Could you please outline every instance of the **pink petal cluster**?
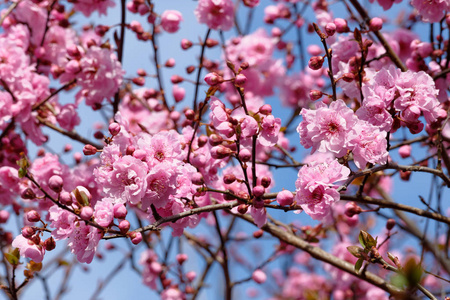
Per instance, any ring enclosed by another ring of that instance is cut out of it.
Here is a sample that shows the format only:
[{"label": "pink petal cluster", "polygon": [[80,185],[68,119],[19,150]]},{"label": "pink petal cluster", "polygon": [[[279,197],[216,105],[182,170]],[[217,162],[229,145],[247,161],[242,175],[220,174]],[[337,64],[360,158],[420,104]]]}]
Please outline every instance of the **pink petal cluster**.
[{"label": "pink petal cluster", "polygon": [[179,29],[179,25],[182,20],[183,20],[182,15],[179,11],[175,10],[167,10],[162,13],[161,18],[161,25],[162,27],[166,32],[173,33],[177,32]]},{"label": "pink petal cluster", "polygon": [[425,1],[421,0],[412,0],[411,3],[413,7],[417,10],[422,17],[422,20],[429,23],[438,22],[444,17],[444,13],[450,11],[450,2],[447,0],[429,0]]},{"label": "pink petal cluster", "polygon": [[139,260],[140,265],[145,266],[142,273],[143,283],[151,289],[156,290],[157,288],[157,281],[162,270],[162,266],[158,261],[158,256],[152,249],[148,249],[142,253]]},{"label": "pink petal cluster", "polygon": [[43,259],[45,254],[45,250],[42,245],[38,244],[35,244],[32,240],[28,239],[26,239],[22,234],[20,235],[19,235],[13,240],[12,245],[13,247],[18,248],[21,256],[24,256],[29,258],[35,262],[38,263],[42,262]]},{"label": "pink petal cluster", "polygon": [[109,7],[113,7],[115,6],[115,2],[111,0],[78,0],[74,2],[74,10],[82,12],[84,16],[89,17],[94,11],[98,11],[99,15],[106,15],[106,12]]},{"label": "pink petal cluster", "polygon": [[296,189],[295,201],[300,204],[303,210],[315,220],[325,221],[331,214],[331,208],[340,198],[339,194],[336,190],[335,182],[346,180],[350,173],[350,169],[338,163],[339,161],[335,160],[329,163],[313,164],[301,168],[298,174],[298,178],[295,183]]},{"label": "pink petal cluster", "polygon": [[69,237],[68,245],[72,253],[76,255],[78,261],[84,263],[91,263],[96,252],[98,244],[102,236],[102,235],[98,229],[92,226],[86,225],[85,222],[75,222],[73,229],[73,231]]},{"label": "pink petal cluster", "polygon": [[[400,3],[403,1],[401,0],[377,0],[378,3],[381,7],[382,5],[383,10],[385,10],[385,11],[391,8],[394,3]],[[376,0],[369,0],[370,3],[372,3]]]},{"label": "pink petal cluster", "polygon": [[232,26],[234,21],[234,6],[232,0],[199,0],[198,5],[194,12],[196,16],[199,23],[206,24],[210,28],[216,30],[221,30],[225,31],[230,30]]}]

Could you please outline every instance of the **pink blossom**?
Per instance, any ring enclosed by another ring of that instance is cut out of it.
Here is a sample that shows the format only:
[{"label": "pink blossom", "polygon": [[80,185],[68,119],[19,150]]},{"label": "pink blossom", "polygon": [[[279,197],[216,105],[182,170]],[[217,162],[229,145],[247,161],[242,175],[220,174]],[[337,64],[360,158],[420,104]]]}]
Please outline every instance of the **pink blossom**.
[{"label": "pink blossom", "polygon": [[186,295],[177,288],[173,287],[169,287],[168,289],[164,290],[161,294],[161,300],[184,300],[186,299]]},{"label": "pink blossom", "polygon": [[87,225],[83,222],[76,222],[73,228],[73,230],[69,237],[68,245],[72,253],[76,255],[78,261],[82,263],[91,263],[96,251],[97,247],[102,235],[97,228]]},{"label": "pink blossom", "polygon": [[250,137],[256,134],[258,130],[258,124],[256,120],[252,117],[247,115],[244,115],[243,119],[241,119],[242,123],[241,124],[241,133],[244,138]]},{"label": "pink blossom", "polygon": [[74,10],[82,12],[84,16],[89,17],[94,11],[98,11],[99,15],[106,15],[106,12],[109,7],[114,7],[115,5],[114,1],[110,0],[78,0],[74,2]]},{"label": "pink blossom", "polygon": [[233,26],[234,14],[234,6],[232,0],[199,0],[198,5],[194,12],[196,16],[199,23],[206,24],[210,28],[216,30],[221,30],[225,31],[229,30]]},{"label": "pink blossom", "polygon": [[107,227],[110,225],[113,220],[114,216],[114,208],[112,202],[105,199],[97,202],[94,209],[94,216],[95,222],[97,222],[100,226]]},{"label": "pink blossom", "polygon": [[68,211],[58,207],[57,205],[54,205],[49,208],[49,219],[51,222],[51,227],[56,228],[52,232],[52,236],[57,240],[65,239],[70,236],[74,228],[74,223],[77,219],[76,215]]},{"label": "pink blossom", "polygon": [[300,138],[300,143],[306,148],[312,147],[311,153],[316,151],[323,152],[331,151],[340,157],[346,154],[348,145],[348,135],[350,131],[356,124],[358,120],[353,111],[345,104],[343,100],[338,100],[331,103],[329,108],[322,102],[316,103],[316,110],[302,109],[301,113],[303,120],[297,128]]},{"label": "pink blossom", "polygon": [[28,239],[27,239],[21,235],[19,235],[12,241],[12,246],[19,249],[21,257],[22,256],[27,257],[34,261],[34,262],[38,263],[42,262],[45,252],[45,248],[40,245],[35,244],[32,240]]},{"label": "pink blossom", "polygon": [[259,143],[264,146],[273,146],[277,143],[278,139],[278,135],[280,131],[281,127],[281,119],[277,118],[276,117],[275,119],[273,115],[269,115],[265,117],[264,117],[261,122],[261,133],[259,137]]},{"label": "pink blossom", "polygon": [[[399,3],[403,1],[401,0],[377,0],[377,1],[381,7],[382,6],[385,11],[391,8],[394,3]],[[372,3],[375,1],[373,0],[369,0],[370,3]]]},{"label": "pink blossom", "polygon": [[161,18],[161,25],[162,27],[166,32],[173,33],[177,32],[179,29],[179,25],[182,20],[183,20],[182,15],[179,11],[175,10],[167,10],[162,13]]},{"label": "pink blossom", "polygon": [[298,174],[298,178],[295,184],[297,189],[297,194],[295,195],[295,199],[301,206],[303,210],[315,220],[323,220],[331,214],[331,206],[340,199],[339,194],[335,188],[334,182],[346,180],[351,171],[346,167],[341,165],[335,160],[329,163],[323,163],[309,166],[305,166],[301,168]]},{"label": "pink blossom", "polygon": [[211,108],[210,118],[214,127],[217,131],[219,133],[223,135],[228,138],[234,135],[233,125],[229,122],[230,118],[229,114],[225,110],[225,106],[217,97],[211,96],[210,110]]},{"label": "pink blossom", "polygon": [[141,256],[139,260],[139,264],[144,266],[144,269],[142,273],[143,282],[144,284],[152,289],[156,290],[157,288],[157,284],[156,286],[157,281],[159,278],[158,276],[161,270],[157,268],[155,268],[155,264],[158,264],[158,257],[156,253],[151,249],[146,249],[141,255]]},{"label": "pink blossom", "polygon": [[176,190],[176,182],[177,176],[176,167],[175,167],[167,162],[162,162],[164,163],[157,164],[152,168],[150,169],[148,174],[145,179],[147,189],[144,196],[142,200],[142,205],[144,209],[150,207],[150,204],[154,204],[158,208],[165,206],[168,202],[170,196],[175,194]]},{"label": "pink blossom", "polygon": [[431,23],[435,22],[439,22],[444,16],[445,11],[450,11],[450,4],[448,0],[429,0],[425,1],[421,0],[412,0],[411,3],[413,7],[417,10],[422,17],[422,21]]},{"label": "pink blossom", "polygon": [[75,126],[79,125],[80,123],[80,119],[76,110],[76,105],[72,104],[67,104],[63,106],[62,106],[56,118],[61,128],[65,129],[69,131],[73,130]]},{"label": "pink blossom", "polygon": [[147,187],[147,183],[145,179],[147,172],[147,165],[143,162],[131,156],[127,155],[120,158],[112,164],[112,170],[105,175],[105,181],[103,182],[103,190],[105,194],[114,199],[115,203],[122,203],[129,202],[133,204],[139,203],[140,200],[143,196]]}]

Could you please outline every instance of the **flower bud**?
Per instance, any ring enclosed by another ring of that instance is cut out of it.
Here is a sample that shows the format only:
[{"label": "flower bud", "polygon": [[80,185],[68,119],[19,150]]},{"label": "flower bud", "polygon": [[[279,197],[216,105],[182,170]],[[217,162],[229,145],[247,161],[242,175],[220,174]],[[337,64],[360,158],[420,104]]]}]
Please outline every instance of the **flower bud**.
[{"label": "flower bud", "polygon": [[61,204],[68,206],[69,206],[73,203],[72,196],[69,192],[61,192],[59,196],[59,200]]},{"label": "flower bud", "polygon": [[165,63],[165,67],[171,68],[174,67],[176,62],[174,58],[169,58]]},{"label": "flower bud", "polygon": [[91,206],[85,206],[83,207],[82,208],[80,214],[81,219],[86,220],[90,220],[92,218],[94,211]]},{"label": "flower bud", "polygon": [[244,85],[247,80],[246,76],[242,74],[238,74],[238,76],[237,74],[234,82],[236,86],[241,87]]},{"label": "flower bud", "polygon": [[204,135],[203,135],[199,137],[197,143],[198,143],[198,147],[200,148],[204,146],[208,141],[208,137]]},{"label": "flower bud", "polygon": [[186,50],[190,48],[191,46],[192,48],[193,43],[190,41],[186,39],[182,39],[181,42],[181,48],[184,50]]},{"label": "flower bud", "polygon": [[39,213],[35,210],[30,210],[32,211],[27,212],[26,217],[28,221],[33,223],[36,222],[40,221],[41,218]]},{"label": "flower bud", "polygon": [[133,32],[138,33],[143,33],[144,31],[142,26],[138,21],[134,20],[132,22],[131,20],[129,27]]},{"label": "flower bud", "polygon": [[205,43],[206,47],[211,48],[216,46],[220,43],[218,41],[214,39],[208,38]]},{"label": "flower bud", "polygon": [[50,237],[48,238],[43,242],[43,246],[46,251],[51,251],[55,249],[56,247],[56,243],[54,239],[52,238],[54,237]]},{"label": "flower bud", "polygon": [[321,69],[324,62],[324,58],[321,56],[315,56],[311,57],[308,64],[309,68],[313,70],[317,70]]},{"label": "flower bud", "polygon": [[336,31],[336,24],[332,23],[327,23],[325,27],[325,31],[328,36],[330,37],[334,35]]},{"label": "flower bud", "polygon": [[68,62],[65,67],[65,72],[69,74],[75,74],[81,71],[81,67],[79,62],[76,60],[72,60]]},{"label": "flower bud", "polygon": [[25,188],[21,193],[21,198],[24,199],[31,200],[36,198],[36,194],[34,192],[31,188]]},{"label": "flower bud", "polygon": [[256,283],[261,284],[265,282],[267,278],[266,274],[260,269],[258,269],[254,271],[252,275],[252,278]]},{"label": "flower bud", "polygon": [[204,78],[204,80],[208,85],[213,86],[217,85],[223,82],[224,80],[221,76],[214,72],[212,73],[208,73]]},{"label": "flower bud", "polygon": [[209,137],[209,143],[211,146],[215,146],[219,145],[223,142],[223,138],[220,136],[216,134],[211,134]]},{"label": "flower bud", "polygon": [[336,30],[339,34],[340,33],[348,32],[349,30],[346,20],[341,18],[336,18],[334,21],[334,22],[336,26]]},{"label": "flower bud", "polygon": [[315,101],[319,99],[323,96],[323,93],[321,91],[317,90],[311,90],[309,94],[310,99],[313,101]]},{"label": "flower bud", "polygon": [[254,198],[252,203],[255,208],[263,208],[264,206],[264,200],[260,198]]},{"label": "flower bud", "polygon": [[251,150],[249,150],[245,148],[243,149],[241,149],[239,153],[239,159],[243,162],[247,162],[251,160],[252,155],[250,151]]},{"label": "flower bud", "polygon": [[217,146],[215,146],[210,150],[211,156],[212,158],[217,159],[222,159],[227,157],[231,155],[232,154],[232,150],[228,148],[221,145]]},{"label": "flower bud", "polygon": [[357,214],[359,214],[363,211],[362,210],[355,202],[348,202],[345,206],[346,210],[345,211],[345,215],[351,218],[352,217]]},{"label": "flower bud", "polygon": [[134,77],[136,78],[132,78],[132,82],[137,85],[140,86],[144,86],[145,84],[145,78],[143,77]]},{"label": "flower bud", "polygon": [[30,239],[35,233],[35,229],[33,229],[33,228],[29,226],[24,226],[26,227],[23,227],[21,232],[23,237],[27,238],[25,239]]},{"label": "flower bud", "polygon": [[182,15],[179,11],[175,10],[167,10],[162,13],[161,18],[161,26],[166,32],[170,33],[174,33],[178,31],[179,29],[180,22],[183,20]]},{"label": "flower bud", "polygon": [[197,172],[193,174],[191,178],[192,183],[196,185],[202,185],[204,184],[204,180],[203,175],[199,172]]},{"label": "flower bud", "polygon": [[226,184],[232,184],[236,179],[235,175],[231,174],[226,174],[225,176],[224,174],[223,181]]},{"label": "flower bud", "polygon": [[400,170],[400,179],[404,181],[409,181],[411,175],[411,171],[404,171]]},{"label": "flower bud", "polygon": [[399,148],[399,155],[403,158],[408,158],[410,156],[411,152],[411,147],[412,149],[411,145],[404,145]]},{"label": "flower bud", "polygon": [[381,18],[375,17],[371,19],[369,23],[369,30],[372,31],[378,31],[382,29],[383,24],[383,20]]},{"label": "flower bud", "polygon": [[191,282],[194,281],[196,277],[196,272],[194,271],[190,271],[186,273],[186,277],[190,283]]},{"label": "flower bud", "polygon": [[157,274],[161,273],[162,269],[162,267],[160,263],[153,261],[150,265],[150,269],[152,273]]},{"label": "flower bud", "polygon": [[282,191],[278,193],[276,199],[280,206],[289,206],[293,203],[294,195],[288,190],[282,190]]},{"label": "flower bud", "polygon": [[0,224],[3,224],[7,222],[9,218],[10,215],[8,211],[4,210],[0,210]]},{"label": "flower bud", "polygon": [[119,229],[122,234],[126,234],[129,230],[130,228],[130,224],[128,220],[124,220],[119,223]]},{"label": "flower bud", "polygon": [[120,203],[116,203],[113,208],[114,218],[119,219],[123,219],[125,218],[127,214],[127,210],[124,204]]},{"label": "flower bud", "polygon": [[246,204],[240,204],[237,209],[240,214],[243,214],[247,213],[248,209],[249,206]]},{"label": "flower bud", "polygon": [[98,150],[97,149],[97,148],[89,144],[88,144],[84,146],[83,151],[84,155],[86,155],[87,156],[96,154]]},{"label": "flower bud", "polygon": [[121,130],[121,126],[117,123],[116,122],[112,122],[111,124],[110,122],[108,129],[110,133],[112,136],[116,136],[120,131]]},{"label": "flower bud", "polygon": [[60,176],[56,175],[52,175],[54,176],[51,176],[48,182],[48,185],[54,192],[59,193],[62,191],[63,184],[63,180]]},{"label": "flower bud", "polygon": [[195,116],[195,112],[191,109],[188,109],[184,112],[186,119],[190,120],[194,120]]},{"label": "flower bud", "polygon": [[129,232],[129,236],[130,238],[132,243],[136,245],[140,243],[141,242],[143,238],[141,233],[139,232],[134,231],[130,233]]},{"label": "flower bud", "polygon": [[342,80],[346,82],[350,82],[354,81],[355,77],[356,76],[352,73],[344,73],[342,77]]},{"label": "flower bud", "polygon": [[177,262],[181,265],[182,264],[188,259],[188,256],[187,255],[182,253],[183,254],[177,254],[176,257]]},{"label": "flower bud", "polygon": [[196,67],[192,65],[191,65],[186,68],[186,72],[189,74],[193,73],[195,71]]},{"label": "flower bud", "polygon": [[263,196],[265,191],[265,189],[262,185],[258,185],[254,187],[253,186],[252,192],[255,197],[259,197],[258,198]]},{"label": "flower bud", "polygon": [[272,113],[272,109],[271,105],[267,104],[266,104],[262,106],[261,106],[259,110],[259,114],[260,113],[264,115],[270,115]]},{"label": "flower bud", "polygon": [[386,225],[386,229],[388,230],[392,230],[395,225],[396,225],[396,221],[393,219],[391,218],[387,220]]}]

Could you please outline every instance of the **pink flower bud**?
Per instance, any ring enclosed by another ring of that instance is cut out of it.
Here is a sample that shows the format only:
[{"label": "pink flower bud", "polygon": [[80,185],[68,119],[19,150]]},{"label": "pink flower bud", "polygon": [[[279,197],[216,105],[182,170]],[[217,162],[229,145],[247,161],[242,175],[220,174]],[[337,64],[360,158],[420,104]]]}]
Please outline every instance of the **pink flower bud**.
[{"label": "pink flower bud", "polygon": [[233,174],[227,174],[223,176],[223,182],[226,184],[232,184],[236,179],[235,175]]},{"label": "pink flower bud", "polygon": [[145,78],[143,77],[134,77],[136,78],[132,78],[132,82],[137,85],[140,86],[144,86],[145,84]]},{"label": "pink flower bud", "polygon": [[35,210],[30,210],[32,211],[27,212],[26,217],[28,221],[33,223],[36,222],[40,221],[41,218],[39,213]]},{"label": "pink flower bud", "polygon": [[216,46],[220,43],[218,41],[214,39],[208,38],[205,43],[206,47],[211,48]]},{"label": "pink flower bud", "polygon": [[279,27],[273,27],[271,31],[271,35],[274,37],[279,37],[281,36],[283,32],[282,31]]},{"label": "pink flower bud", "polygon": [[175,62],[176,63],[174,58],[170,58],[165,62],[165,66],[169,68],[171,68],[175,66]]},{"label": "pink flower bud", "polygon": [[25,188],[21,193],[21,198],[31,200],[36,198],[36,194],[34,192],[31,188]]},{"label": "pink flower bud", "polygon": [[51,251],[55,249],[56,247],[56,243],[54,239],[52,238],[54,237],[50,237],[46,239],[43,243],[43,247],[44,247],[46,251]]},{"label": "pink flower bud", "polygon": [[111,124],[110,122],[108,129],[110,133],[112,136],[116,136],[120,131],[121,130],[121,126],[117,123],[116,122],[112,122]]},{"label": "pink flower bud", "polygon": [[25,226],[25,228],[24,226],[21,232],[23,237],[27,238],[25,239],[30,239],[35,233],[35,229],[33,229],[33,228],[29,226]]},{"label": "pink flower bud", "polygon": [[251,8],[256,7],[258,4],[259,6],[260,0],[243,0],[244,5]]},{"label": "pink flower bud", "polygon": [[65,67],[65,72],[69,74],[75,74],[81,71],[81,67],[79,62],[76,60],[72,60],[68,62]]},{"label": "pink flower bud", "polygon": [[276,198],[277,202],[282,206],[290,206],[293,202],[294,195],[289,191],[287,190],[281,190],[283,191],[279,192]]},{"label": "pink flower bud", "polygon": [[336,26],[336,30],[339,34],[340,33],[348,32],[349,30],[346,20],[341,18],[336,18],[334,21],[334,22]]},{"label": "pink flower bud", "polygon": [[155,274],[157,274],[161,273],[162,269],[162,267],[160,263],[153,261],[155,262],[151,262],[150,267],[151,272]]},{"label": "pink flower bud", "polygon": [[239,208],[237,209],[240,214],[244,214],[247,213],[248,209],[249,206],[245,204],[241,204],[237,207]]},{"label": "pink flower bud", "polygon": [[85,206],[83,207],[82,208],[80,214],[81,219],[86,220],[90,220],[92,218],[94,211],[91,206]]},{"label": "pink flower bud", "polygon": [[96,26],[94,31],[95,31],[96,34],[102,37],[109,31],[110,27],[108,26],[103,25],[100,25]]},{"label": "pink flower bud", "polygon": [[60,176],[56,175],[52,175],[54,176],[51,176],[48,182],[48,185],[54,192],[58,193],[62,191],[63,184],[63,180]]},{"label": "pink flower bud", "polygon": [[307,47],[307,52],[312,56],[319,56],[322,52],[323,54],[323,49],[319,46],[317,45],[311,45]]},{"label": "pink flower bud", "polygon": [[142,16],[146,14],[150,11],[149,7],[145,4],[140,4],[138,7],[138,13]]},{"label": "pink flower bud", "polygon": [[254,271],[252,275],[252,278],[256,283],[261,284],[265,282],[267,278],[266,274],[260,269],[258,269]]},{"label": "pink flower bud", "polygon": [[336,25],[333,23],[327,23],[325,27],[325,31],[328,36],[330,37],[334,35],[336,31]]},{"label": "pink flower bud", "polygon": [[7,222],[9,218],[10,215],[8,211],[4,210],[0,210],[0,224],[3,224]]},{"label": "pink flower bud", "polygon": [[319,99],[323,96],[323,93],[321,91],[317,90],[311,90],[309,94],[311,100],[314,101],[318,100]]},{"label": "pink flower bud", "polygon": [[183,20],[182,15],[179,11],[175,10],[167,10],[162,13],[161,18],[161,25],[164,30],[169,33],[174,33],[178,31],[179,29],[180,22]]},{"label": "pink flower bud", "polygon": [[169,116],[171,120],[173,120],[175,122],[179,121],[180,117],[181,119],[181,114],[177,111],[172,111]]},{"label": "pink flower bud", "polygon": [[184,79],[182,79],[184,78],[178,75],[172,75],[171,77],[171,81],[173,84],[177,84],[178,83],[183,82]]},{"label": "pink flower bud", "polygon": [[132,22],[131,20],[130,26],[129,26],[132,31],[136,33],[143,33],[144,31],[142,26],[138,21],[134,20]]},{"label": "pink flower bud", "polygon": [[77,164],[81,162],[82,158],[82,156],[80,152],[77,152],[73,154],[74,159]]},{"label": "pink flower bud", "polygon": [[181,48],[184,50],[186,50],[190,48],[191,46],[192,48],[193,43],[190,41],[186,39],[182,39],[181,42]]},{"label": "pink flower bud", "polygon": [[141,233],[139,232],[134,231],[130,233],[129,232],[129,236],[130,238],[132,243],[136,245],[140,243],[141,242],[143,238]]},{"label": "pink flower bud", "polygon": [[137,71],[137,75],[143,77],[145,77],[147,74],[145,70],[143,69],[138,69]]},{"label": "pink flower bud", "polygon": [[342,80],[346,82],[350,82],[354,81],[355,77],[356,76],[352,73],[344,73],[342,76]]},{"label": "pink flower bud", "polygon": [[71,144],[66,144],[64,147],[64,152],[66,153],[71,151],[73,147],[72,146]]},{"label": "pink flower bud", "polygon": [[369,23],[369,29],[372,31],[378,31],[382,29],[383,24],[383,20],[381,18],[375,17],[371,19]]},{"label": "pink flower bud", "polygon": [[227,157],[232,154],[232,150],[228,148],[221,145],[211,148],[210,153],[211,153],[211,157],[215,159],[222,159]]},{"label": "pink flower bud", "polygon": [[238,74],[238,76],[237,74],[234,82],[236,86],[241,87],[244,85],[247,80],[246,76],[242,74]]},{"label": "pink flower bud", "polygon": [[352,217],[357,214],[359,214],[363,211],[362,210],[355,202],[348,202],[345,206],[345,215],[351,218]]},{"label": "pink flower bud", "polygon": [[88,144],[84,146],[83,151],[84,155],[89,156],[89,155],[93,155],[97,153],[97,148],[96,148],[93,146],[89,144]]},{"label": "pink flower bud", "polygon": [[265,176],[261,178],[261,184],[264,188],[268,188],[270,186],[271,182],[271,178],[266,176]]},{"label": "pink flower bud", "polygon": [[204,180],[203,175],[199,172],[197,172],[193,174],[191,178],[192,183],[196,185],[202,185],[204,184]]},{"label": "pink flower bud", "polygon": [[129,145],[128,147],[127,145],[126,151],[126,155],[133,155],[134,151],[135,151],[135,147],[133,145]]},{"label": "pink flower bud", "polygon": [[313,70],[317,70],[321,69],[324,62],[324,58],[321,56],[315,56],[311,57],[308,64],[309,68]]},{"label": "pink flower bud", "polygon": [[181,265],[182,264],[188,259],[188,256],[187,255],[182,253],[183,254],[177,254],[176,257],[177,262]]},{"label": "pink flower bud", "polygon": [[259,112],[260,113],[264,115],[270,115],[272,113],[272,109],[271,105],[267,104],[264,104],[264,105],[260,107]]},{"label": "pink flower bud", "polygon": [[120,219],[124,219],[125,218],[127,214],[127,210],[124,204],[120,203],[118,203],[114,205],[113,210],[114,214],[114,218]]},{"label": "pink flower bud", "polygon": [[177,103],[180,102],[184,99],[185,95],[185,89],[175,84],[172,88],[172,93],[174,98]]},{"label": "pink flower bud", "polygon": [[196,272],[194,271],[190,271],[186,273],[186,277],[190,283],[191,282],[194,281],[196,277]]},{"label": "pink flower bud", "polygon": [[195,113],[192,109],[188,109],[184,112],[186,119],[190,120],[193,120],[195,117]]},{"label": "pink flower bud", "polygon": [[199,137],[198,140],[198,145],[200,148],[204,146],[208,141],[208,137],[204,135],[203,135]]},{"label": "pink flower bud", "polygon": [[265,189],[262,185],[258,185],[254,187],[253,186],[252,192],[255,197],[262,197],[264,195]]},{"label": "pink flower bud", "polygon": [[73,203],[72,196],[69,192],[61,192],[59,196],[59,200],[61,204],[68,206],[69,206]]},{"label": "pink flower bud", "polygon": [[119,229],[122,234],[126,234],[129,230],[130,228],[130,224],[128,220],[124,220],[119,223]]},{"label": "pink flower bud", "polygon": [[241,149],[239,153],[239,159],[243,162],[247,162],[251,160],[252,155],[250,151],[251,150],[249,150],[245,148],[243,149]]},{"label": "pink flower bud", "polygon": [[392,228],[396,225],[396,221],[393,219],[391,218],[387,220],[386,225],[386,229],[388,230],[392,230]]},{"label": "pink flower bud", "polygon": [[403,158],[408,158],[410,156],[411,152],[411,145],[404,145],[399,148],[399,155]]},{"label": "pink flower bud", "polygon": [[224,81],[222,77],[216,73],[208,73],[204,78],[204,80],[208,85],[213,86],[217,85],[223,82]]}]

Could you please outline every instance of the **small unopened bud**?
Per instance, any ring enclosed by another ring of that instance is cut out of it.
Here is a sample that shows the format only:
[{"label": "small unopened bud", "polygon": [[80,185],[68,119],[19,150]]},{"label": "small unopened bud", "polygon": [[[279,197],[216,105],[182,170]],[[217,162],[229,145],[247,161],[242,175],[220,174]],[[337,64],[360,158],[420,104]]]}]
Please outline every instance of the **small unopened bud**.
[{"label": "small unopened bud", "polygon": [[186,39],[182,39],[181,42],[181,48],[184,50],[186,50],[190,48],[191,46],[192,48],[193,43],[190,41]]},{"label": "small unopened bud", "polygon": [[208,141],[208,137],[204,135],[203,135],[199,137],[197,143],[198,143],[198,147],[200,148],[204,146]]},{"label": "small unopened bud", "polygon": [[232,150],[228,148],[221,145],[217,146],[215,146],[210,150],[211,156],[215,159],[222,159],[227,157],[231,155],[232,154]]},{"label": "small unopened bud", "polygon": [[369,30],[374,31],[378,31],[382,29],[383,24],[383,20],[381,18],[375,17],[371,19],[369,23]]},{"label": "small unopened bud", "polygon": [[59,196],[59,200],[61,204],[68,206],[69,206],[73,203],[72,196],[69,192],[61,192]]},{"label": "small unopened bud", "polygon": [[341,18],[336,18],[334,21],[334,22],[336,26],[336,31],[339,33],[344,33],[349,31],[348,25],[346,20]]},{"label": "small unopened bud", "polygon": [[264,115],[270,115],[272,113],[272,109],[271,105],[267,104],[264,104],[264,105],[260,107],[259,112]]},{"label": "small unopened bud", "polygon": [[235,175],[231,174],[226,174],[225,176],[224,174],[223,181],[226,184],[232,184],[236,179]]},{"label": "small unopened bud", "polygon": [[35,210],[30,210],[32,211],[27,212],[26,216],[28,221],[34,223],[34,222],[38,222],[41,218],[39,213]]},{"label": "small unopened bud", "polygon": [[258,185],[254,187],[253,186],[252,192],[255,197],[262,197],[264,195],[265,189],[262,185]]},{"label": "small unopened bud", "polygon": [[3,224],[7,222],[9,218],[10,214],[8,211],[4,210],[0,210],[0,224]]},{"label": "small unopened bud", "polygon": [[94,212],[92,208],[93,207],[87,206],[83,206],[80,213],[80,217],[84,220],[90,220],[92,217]]},{"label": "small unopened bud", "polygon": [[127,214],[127,210],[124,204],[120,203],[118,203],[114,205],[113,210],[114,214],[114,218],[120,219],[124,219],[125,218]]},{"label": "small unopened bud", "polygon": [[350,82],[354,81],[355,77],[356,76],[352,73],[344,73],[342,77],[342,80],[346,82]]},{"label": "small unopened bud", "polygon": [[176,62],[174,58],[170,58],[165,62],[165,66],[169,68],[170,68],[174,67]]},{"label": "small unopened bud", "polygon": [[223,138],[220,136],[216,134],[211,134],[209,137],[209,143],[211,146],[215,146],[219,145],[223,142]]},{"label": "small unopened bud", "polygon": [[117,123],[116,122],[112,122],[111,125],[110,123],[108,129],[110,133],[112,136],[116,136],[120,131],[121,130],[121,126]]},{"label": "small unopened bud", "polygon": [[313,70],[317,70],[321,69],[324,62],[324,58],[321,56],[315,56],[311,57],[308,64],[309,68]]},{"label": "small unopened bud", "polygon": [[203,175],[199,172],[197,172],[193,174],[191,178],[192,183],[196,185],[202,185],[204,184],[204,180]]},{"label": "small unopened bud", "polygon": [[133,155],[133,154],[135,151],[135,147],[133,145],[129,145],[128,147],[127,145],[126,151],[126,155]]},{"label": "small unopened bud", "polygon": [[136,232],[134,231],[130,233],[129,232],[129,236],[130,238],[132,243],[136,245],[140,243],[141,242],[143,238],[141,233],[140,232]]},{"label": "small unopened bud", "polygon": [[51,176],[48,182],[48,185],[54,192],[58,193],[62,191],[63,184],[63,180],[60,176],[56,175],[52,175],[54,176]]},{"label": "small unopened bud", "polygon": [[395,225],[396,225],[396,221],[393,219],[391,218],[387,220],[386,225],[386,229],[388,230],[392,230]]},{"label": "small unopened bud", "polygon": [[184,79],[182,79],[184,78],[178,75],[172,75],[171,77],[171,81],[174,85],[175,84],[183,82]]},{"label": "small unopened bud", "polygon": [[119,224],[119,229],[122,234],[126,234],[129,230],[130,228],[130,224],[128,220],[122,220]]},{"label": "small unopened bud", "polygon": [[280,206],[289,206],[293,203],[294,195],[288,190],[282,190],[282,191],[278,193],[276,199]]},{"label": "small unopened bud", "polygon": [[84,146],[83,151],[84,155],[86,155],[87,156],[96,154],[98,150],[97,149],[97,148],[89,144],[88,144]]},{"label": "small unopened bud", "polygon": [[195,271],[190,271],[186,273],[186,277],[190,283],[191,282],[194,281],[196,277],[197,276]]},{"label": "small unopened bud", "polygon": [[43,242],[43,246],[46,251],[51,251],[55,249],[56,247],[56,243],[54,239],[52,238],[54,237],[50,237],[48,238]]},{"label": "small unopened bud", "polygon": [[188,109],[184,112],[186,119],[190,120],[194,120],[195,116],[195,112],[191,109]]},{"label": "small unopened bud", "polygon": [[29,226],[24,226],[26,227],[23,227],[21,232],[23,237],[27,238],[25,239],[30,239],[35,233],[35,229],[33,229],[33,228]]},{"label": "small unopened bud", "polygon": [[245,148],[243,149],[241,149],[238,156],[239,156],[239,159],[243,162],[249,162],[251,159],[252,155],[250,151],[251,150],[249,150]]},{"label": "small unopened bud", "polygon": [[258,269],[254,271],[252,275],[252,278],[256,283],[261,284],[265,282],[267,278],[267,276],[262,270]]},{"label": "small unopened bud", "polygon": [[136,77],[132,79],[132,82],[135,84],[139,86],[144,86],[145,84],[145,78],[143,77]]},{"label": "small unopened bud", "polygon": [[329,37],[333,36],[336,32],[336,25],[333,23],[327,23],[325,27],[325,31],[326,33]]},{"label": "small unopened bud", "polygon": [[248,209],[248,205],[246,204],[240,204],[237,209],[240,214],[244,214],[247,213]]},{"label": "small unopened bud", "polygon": [[268,188],[270,186],[271,182],[271,178],[266,176],[265,176],[261,178],[261,184],[264,188]]},{"label": "small unopened bud", "polygon": [[311,90],[309,94],[310,99],[313,101],[315,101],[319,99],[323,96],[323,93],[321,91],[317,90]]},{"label": "small unopened bud", "polygon": [[345,206],[346,210],[345,211],[345,215],[351,218],[352,217],[357,214],[359,214],[363,211],[362,210],[355,202],[348,202]]},{"label": "small unopened bud", "polygon": [[237,74],[234,82],[236,86],[241,87],[244,85],[247,80],[246,76],[242,74],[238,74],[238,76]]},{"label": "small unopened bud", "polygon": [[186,69],[186,71],[189,75],[190,74],[195,71],[196,67],[191,65],[192,66],[188,66]]},{"label": "small unopened bud", "polygon": [[263,232],[264,234],[263,230],[260,229],[254,232],[253,233],[253,237],[257,239],[263,236]]},{"label": "small unopened bud", "polygon": [[31,200],[36,198],[36,194],[34,192],[31,188],[25,188],[21,193],[21,198],[24,199]]},{"label": "small unopened bud", "polygon": [[204,80],[208,85],[213,86],[217,85],[223,82],[224,80],[221,76],[214,72],[212,73],[208,73],[204,78]]},{"label": "small unopened bud", "polygon": [[411,171],[404,171],[400,170],[400,179],[404,181],[409,181],[411,175]]},{"label": "small unopened bud", "polygon": [[411,152],[411,145],[404,145],[399,148],[399,155],[403,158],[408,158],[410,156]]},{"label": "small unopened bud", "polygon": [[217,40],[208,38],[205,43],[206,47],[211,48],[216,46],[220,43]]},{"label": "small unopened bud", "polygon": [[249,67],[249,63],[247,62],[243,62],[242,64],[241,62],[240,69],[245,70]]},{"label": "small unopened bud", "polygon": [[188,256],[186,254],[180,253],[182,254],[177,254],[176,257],[177,262],[181,265],[182,264],[188,259]]}]

